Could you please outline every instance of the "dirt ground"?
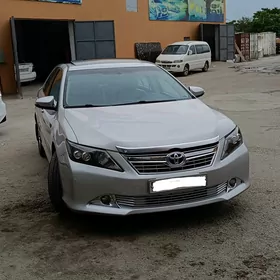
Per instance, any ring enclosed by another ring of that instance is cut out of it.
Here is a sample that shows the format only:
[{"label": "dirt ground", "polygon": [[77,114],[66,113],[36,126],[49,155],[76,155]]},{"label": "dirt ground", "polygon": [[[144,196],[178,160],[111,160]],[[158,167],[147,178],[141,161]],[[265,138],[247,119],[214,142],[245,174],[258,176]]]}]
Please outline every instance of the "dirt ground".
[{"label": "dirt ground", "polygon": [[197,73],[181,79],[185,84],[201,86],[206,90],[204,101],[212,107],[221,111],[233,119],[241,128],[250,151],[252,185],[250,189],[237,198],[228,203],[183,211],[151,215],[127,217],[123,218],[95,216],[73,215],[63,218],[54,213],[47,197],[47,162],[39,157],[34,134],[34,88],[24,88],[25,99],[7,99],[8,122],[0,127],[0,279],[33,280],[37,279],[56,280],[88,279],[101,280],[154,280],[187,279],[207,280],[226,279],[280,279],[280,168],[280,74],[275,71],[263,71],[264,68],[253,68],[251,66],[273,68],[280,66],[280,57],[273,57],[250,63],[251,68],[240,70],[228,67],[235,64],[215,63],[209,73]]}]

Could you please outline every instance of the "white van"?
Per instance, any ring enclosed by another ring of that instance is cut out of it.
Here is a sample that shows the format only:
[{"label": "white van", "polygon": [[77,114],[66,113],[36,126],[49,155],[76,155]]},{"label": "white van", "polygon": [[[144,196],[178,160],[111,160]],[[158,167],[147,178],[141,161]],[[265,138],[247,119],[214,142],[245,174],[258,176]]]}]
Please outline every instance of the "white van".
[{"label": "white van", "polygon": [[178,73],[182,73],[185,77],[188,75],[190,71],[197,69],[201,69],[206,73],[211,65],[211,50],[207,42],[201,41],[184,41],[182,42],[177,42],[167,46],[160,55],[156,58],[156,64],[161,67],[170,72]]}]

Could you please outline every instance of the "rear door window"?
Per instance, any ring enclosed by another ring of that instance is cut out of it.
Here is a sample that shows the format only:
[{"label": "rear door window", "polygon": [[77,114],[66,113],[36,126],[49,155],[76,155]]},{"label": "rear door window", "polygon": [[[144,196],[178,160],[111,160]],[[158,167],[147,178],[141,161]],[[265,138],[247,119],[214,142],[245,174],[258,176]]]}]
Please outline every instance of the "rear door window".
[{"label": "rear door window", "polygon": [[203,53],[209,53],[210,51],[210,49],[208,45],[204,45],[202,46],[203,50]]},{"label": "rear door window", "polygon": [[202,54],[203,52],[203,45],[196,45],[196,50],[197,54]]}]

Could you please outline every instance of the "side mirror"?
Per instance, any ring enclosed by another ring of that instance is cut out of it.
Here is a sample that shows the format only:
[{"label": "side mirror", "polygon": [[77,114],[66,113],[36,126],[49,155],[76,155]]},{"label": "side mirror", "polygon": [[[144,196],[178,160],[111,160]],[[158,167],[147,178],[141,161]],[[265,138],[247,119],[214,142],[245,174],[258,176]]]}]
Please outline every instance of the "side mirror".
[{"label": "side mirror", "polygon": [[191,86],[189,87],[188,88],[194,96],[198,98],[204,95],[205,93],[204,89],[200,87]]},{"label": "side mirror", "polygon": [[192,50],[189,50],[188,53],[188,55],[192,55],[193,54]]},{"label": "side mirror", "polygon": [[35,105],[37,108],[49,110],[56,110],[57,103],[54,98],[53,96],[48,96],[46,97],[42,97],[37,99],[35,103]]}]

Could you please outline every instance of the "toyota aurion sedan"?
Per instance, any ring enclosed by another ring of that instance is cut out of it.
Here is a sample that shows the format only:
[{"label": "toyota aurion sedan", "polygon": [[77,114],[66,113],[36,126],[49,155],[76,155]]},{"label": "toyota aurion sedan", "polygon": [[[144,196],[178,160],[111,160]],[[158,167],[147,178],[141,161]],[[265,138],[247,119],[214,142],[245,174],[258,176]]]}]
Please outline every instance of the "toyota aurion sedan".
[{"label": "toyota aurion sedan", "polygon": [[125,215],[165,211],[181,209],[230,200],[244,191],[249,187],[249,155],[240,130],[229,118],[207,106],[197,98],[204,94],[203,88],[195,87],[187,87],[166,71],[152,63],[135,60],[115,60],[78,61],[57,66],[52,72],[38,93],[35,105],[35,131],[40,155],[47,158],[49,162],[48,177],[48,188],[50,199],[55,209],[60,212],[69,209],[75,211],[119,215]]}]

